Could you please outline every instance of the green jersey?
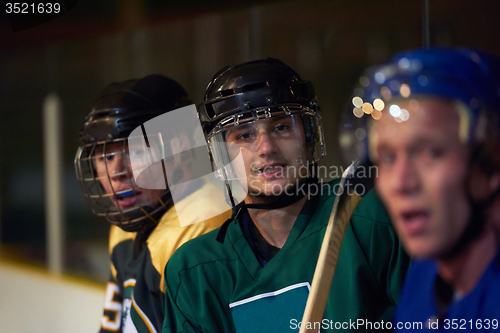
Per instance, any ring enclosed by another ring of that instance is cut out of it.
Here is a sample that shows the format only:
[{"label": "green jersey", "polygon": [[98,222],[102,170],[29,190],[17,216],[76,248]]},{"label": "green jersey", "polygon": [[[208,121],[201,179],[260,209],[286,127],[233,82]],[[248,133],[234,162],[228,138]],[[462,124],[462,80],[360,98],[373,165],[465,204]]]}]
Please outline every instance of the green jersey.
[{"label": "green jersey", "polygon": [[[323,185],[321,194],[309,197],[296,220],[284,245],[266,265],[261,265],[248,242],[240,225],[241,219],[229,226],[224,243],[215,242],[217,230],[187,242],[172,257],[166,266],[165,275],[167,286],[163,332],[298,332],[301,322],[321,245],[335,198],[331,190],[336,181]],[[312,325],[322,331],[339,330],[351,331],[370,330],[370,326],[363,327],[361,321],[376,328],[386,328],[392,317],[409,261],[396,236],[386,211],[376,193],[372,190],[361,201],[353,214],[346,230],[322,322],[303,324]]]},{"label": "green jersey", "polygon": [[[212,198],[219,198],[222,192],[212,184],[206,182],[203,186],[177,203],[165,213],[157,226],[149,233],[126,232],[116,226],[111,227],[109,242],[109,249],[111,257],[111,277],[107,286],[100,332],[147,333],[161,331],[164,315],[164,304],[165,282],[162,274],[167,261],[177,248],[187,241],[218,227],[230,216],[230,211],[205,220],[200,216],[201,211],[192,208],[199,205],[212,208],[214,212],[220,212],[221,203]],[[181,213],[190,220],[199,222],[182,227],[177,216]],[[203,213],[211,212],[204,208]]]}]

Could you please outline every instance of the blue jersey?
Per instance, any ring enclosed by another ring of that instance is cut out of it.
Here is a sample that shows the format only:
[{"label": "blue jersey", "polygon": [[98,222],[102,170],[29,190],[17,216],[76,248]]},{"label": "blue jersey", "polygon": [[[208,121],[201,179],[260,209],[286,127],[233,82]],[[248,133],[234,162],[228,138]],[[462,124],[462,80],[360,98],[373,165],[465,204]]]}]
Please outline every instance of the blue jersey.
[{"label": "blue jersey", "polygon": [[415,261],[408,273],[403,289],[398,310],[397,309],[393,326],[398,331],[420,332],[424,331],[441,332],[457,331],[468,332],[485,332],[500,330],[500,250],[486,270],[472,291],[460,298],[453,300],[440,314],[435,295],[435,286],[438,278],[436,261],[425,260]]}]

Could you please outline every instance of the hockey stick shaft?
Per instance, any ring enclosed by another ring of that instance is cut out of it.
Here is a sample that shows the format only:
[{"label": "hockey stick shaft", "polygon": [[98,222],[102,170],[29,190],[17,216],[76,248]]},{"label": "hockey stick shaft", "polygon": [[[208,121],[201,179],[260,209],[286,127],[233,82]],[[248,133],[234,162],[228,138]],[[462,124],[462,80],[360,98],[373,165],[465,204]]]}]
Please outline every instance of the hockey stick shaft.
[{"label": "hockey stick shaft", "polygon": [[351,165],[344,174],[339,185],[338,194],[335,200],[334,204],[325,233],[312,282],[311,288],[304,313],[301,326],[300,333],[318,332],[317,328],[315,329],[314,323],[321,323],[328,298],[332,281],[338,260],[342,242],[347,225],[354,210],[361,199],[362,198],[353,191],[349,192],[345,185],[348,174],[354,171],[355,166]]}]

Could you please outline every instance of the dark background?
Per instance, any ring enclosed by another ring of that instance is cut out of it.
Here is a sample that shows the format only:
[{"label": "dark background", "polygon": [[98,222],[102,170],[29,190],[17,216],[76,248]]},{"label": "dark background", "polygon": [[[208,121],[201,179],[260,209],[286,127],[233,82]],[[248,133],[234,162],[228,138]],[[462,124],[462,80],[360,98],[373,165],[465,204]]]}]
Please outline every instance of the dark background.
[{"label": "dark background", "polygon": [[[190,0],[186,1],[136,0],[113,1],[82,0],[65,14],[41,25],[13,33],[5,14],[0,14],[0,257],[26,261],[43,266],[46,262],[46,242],[44,202],[44,184],[42,118],[41,105],[47,93],[56,92],[63,103],[65,220],[65,272],[101,281],[106,280],[108,223],[93,216],[86,205],[75,178],[73,159],[77,149],[79,127],[99,91],[111,82],[158,73],[170,76],[184,85],[197,103],[201,101],[205,87],[215,72],[224,66],[270,56],[283,60],[315,85],[324,121],[328,156],[322,164],[330,166],[345,166],[338,148],[337,137],[340,115],[354,85],[364,67],[385,60],[394,52],[423,46],[422,0],[366,0],[264,1]],[[443,0],[428,0],[430,45],[439,46],[465,46],[479,48],[500,56],[500,0],[463,1]]]}]

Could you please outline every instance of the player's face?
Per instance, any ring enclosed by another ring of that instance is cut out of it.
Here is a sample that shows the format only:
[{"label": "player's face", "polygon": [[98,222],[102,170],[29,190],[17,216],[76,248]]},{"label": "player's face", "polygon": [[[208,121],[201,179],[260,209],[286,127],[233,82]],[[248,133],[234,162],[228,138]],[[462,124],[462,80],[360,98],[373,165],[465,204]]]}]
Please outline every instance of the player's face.
[{"label": "player's face", "polygon": [[286,116],[282,117],[273,117],[256,121],[238,126],[226,132],[226,141],[232,159],[241,151],[244,162],[245,173],[248,186],[248,194],[249,198],[275,196],[292,194],[292,190],[307,174],[307,161],[312,160],[306,144],[302,122],[298,116]]},{"label": "player's face", "polygon": [[129,156],[136,157],[134,154],[143,154],[143,149],[124,149],[124,143],[114,143],[106,146],[105,151],[102,146],[95,149],[95,167],[100,181],[106,192],[111,195],[112,202],[120,209],[125,210],[137,206],[149,205],[154,207],[160,204],[159,199],[167,191],[162,189],[161,190],[147,189],[138,187],[134,179]]},{"label": "player's face", "polygon": [[378,167],[378,177],[376,183],[406,250],[415,257],[441,258],[455,245],[466,226],[470,212],[465,193],[465,181],[467,165],[467,148],[459,139],[459,118],[452,102],[442,99],[419,99],[417,103],[406,101],[397,104],[402,109],[409,110],[409,119],[398,124],[388,111],[383,111],[383,116],[379,121],[375,121],[370,134]]}]

